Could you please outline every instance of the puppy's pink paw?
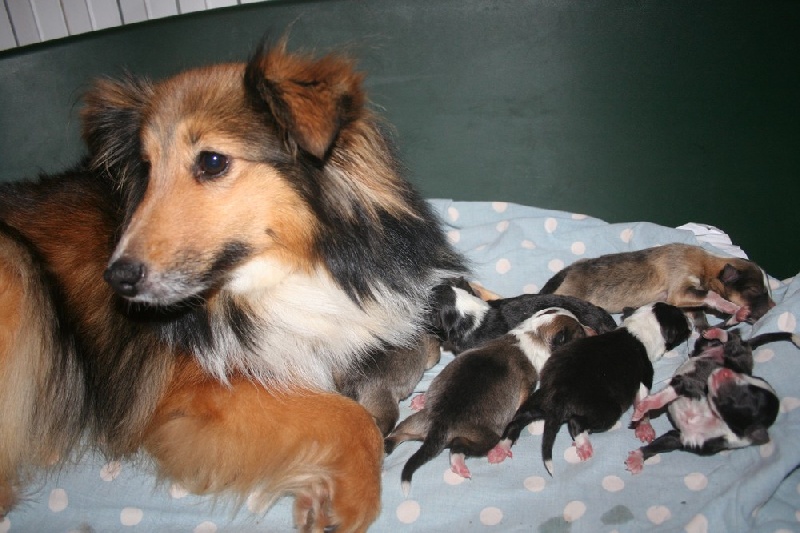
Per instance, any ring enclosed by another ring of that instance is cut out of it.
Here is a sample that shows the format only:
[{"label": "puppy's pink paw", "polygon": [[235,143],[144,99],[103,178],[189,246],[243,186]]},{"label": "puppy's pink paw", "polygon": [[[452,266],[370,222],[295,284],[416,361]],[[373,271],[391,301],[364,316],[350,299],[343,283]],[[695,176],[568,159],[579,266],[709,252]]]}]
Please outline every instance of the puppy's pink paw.
[{"label": "puppy's pink paw", "polygon": [[750,308],[746,306],[742,306],[734,315],[735,319],[739,322],[745,322],[750,316],[751,311]]},{"label": "puppy's pink paw", "polygon": [[471,474],[465,463],[465,455],[458,453],[460,454],[451,454],[451,470],[456,474],[464,478],[469,479],[471,478]]},{"label": "puppy's pink paw", "polygon": [[652,442],[655,438],[656,434],[654,429],[648,420],[641,420],[636,426],[634,431],[635,435],[639,440],[643,442],[648,443]]},{"label": "puppy's pink paw", "polygon": [[750,310],[748,306],[743,306],[738,308],[733,312],[732,311],[731,316],[725,324],[729,326],[744,322],[749,318],[750,314]]},{"label": "puppy's pink paw", "polygon": [[498,464],[502,462],[507,458],[513,457],[510,441],[506,439],[497,444],[497,445],[488,452],[487,457],[490,464]]},{"label": "puppy's pink paw", "polygon": [[591,443],[585,435],[586,434],[580,434],[575,440],[573,444],[576,448],[577,455],[581,461],[585,461],[589,459],[593,456],[593,448]]},{"label": "puppy's pink paw", "polygon": [[635,403],[633,413],[631,419],[632,422],[637,423],[641,420],[652,410],[662,407],[657,397],[651,396],[647,396],[642,400]]},{"label": "puppy's pink paw", "polygon": [[716,327],[712,327],[707,329],[702,332],[702,336],[707,339],[711,340],[712,339],[720,340],[722,343],[727,342],[727,333],[726,331]]},{"label": "puppy's pink paw", "polygon": [[424,409],[425,405],[425,394],[420,394],[411,399],[410,405],[412,410],[417,411]]},{"label": "puppy's pink paw", "polygon": [[626,469],[633,474],[638,474],[643,470],[644,460],[643,454],[640,449],[638,449],[630,452],[625,462]]}]

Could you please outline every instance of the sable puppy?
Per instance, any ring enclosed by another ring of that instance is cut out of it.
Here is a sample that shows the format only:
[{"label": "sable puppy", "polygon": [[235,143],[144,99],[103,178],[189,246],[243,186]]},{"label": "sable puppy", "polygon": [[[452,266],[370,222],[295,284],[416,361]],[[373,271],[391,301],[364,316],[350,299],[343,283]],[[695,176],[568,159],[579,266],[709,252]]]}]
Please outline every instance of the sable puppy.
[{"label": "sable puppy", "polygon": [[571,296],[531,294],[525,294],[509,298],[502,298],[486,301],[476,296],[471,286],[462,279],[434,287],[431,308],[431,318],[432,330],[443,342],[443,348],[457,354],[472,347],[478,346],[490,339],[498,337],[510,331],[536,312],[547,308],[556,307],[564,309],[574,314],[579,322],[597,333],[604,333],[614,329],[618,326],[609,313],[600,307]]},{"label": "sable puppy", "polygon": [[753,322],[762,317],[774,304],[770,297],[765,275],[762,269],[750,260],[717,256],[698,246],[676,243],[636,251],[619,253],[580,260],[564,268],[545,284],[539,293],[569,295],[584,299],[602,307],[612,313],[622,312],[625,307],[638,307],[654,301],[663,301],[682,308],[707,308],[731,316],[731,322],[745,321]]},{"label": "sable puppy", "polygon": [[[486,456],[499,442],[501,433],[512,418],[516,410],[535,387],[539,371],[554,347],[586,335],[584,328],[570,312],[560,309],[546,309],[537,313],[509,333],[465,352],[445,367],[434,379],[427,393],[424,408],[405,419],[385,440],[386,453],[391,453],[398,443],[408,440],[423,440],[423,444],[410,458],[403,469],[401,479],[404,493],[408,494],[413,473],[421,466],[449,447],[451,452],[450,461],[452,470],[463,477],[471,477],[464,460],[466,456]],[[508,449],[499,449],[496,462],[509,455]]]},{"label": "sable puppy", "polygon": [[410,348],[392,348],[376,351],[372,356],[365,359],[354,368],[342,373],[336,377],[337,389],[343,394],[359,402],[372,416],[385,437],[395,426],[399,417],[399,409],[398,402],[408,397],[419,382],[424,372],[437,364],[441,354],[439,341],[434,336],[425,334]]},{"label": "sable puppy", "polygon": [[769,442],[768,429],[774,422],[778,414],[779,400],[773,389],[763,379],[751,376],[753,365],[752,349],[769,342],[788,340],[800,347],[800,335],[780,332],[763,334],[746,341],[742,340],[740,332],[713,328],[703,332],[688,360],[678,368],[668,387],[656,394],[644,398],[637,406],[632,417],[634,423],[650,412],[668,406],[668,416],[674,428],[649,444],[631,452],[626,461],[626,468],[635,474],[642,470],[644,461],[655,454],[681,450],[703,455],[712,455],[724,450]]},{"label": "sable puppy", "polygon": [[[668,350],[687,340],[691,332],[691,326],[685,314],[678,308],[662,302],[641,307],[623,318],[621,326],[612,332],[577,340],[555,350],[542,369],[539,389],[524,402],[504,433],[504,437],[515,442],[523,428],[534,420],[544,419],[542,455],[546,469],[552,475],[552,448],[560,426],[566,422],[581,461],[590,458],[594,452],[587,434],[609,430],[630,406],[646,396],[652,386],[653,372],[652,362],[659,358]],[[652,427],[643,419],[635,429],[639,439],[650,441],[655,436]]]}]

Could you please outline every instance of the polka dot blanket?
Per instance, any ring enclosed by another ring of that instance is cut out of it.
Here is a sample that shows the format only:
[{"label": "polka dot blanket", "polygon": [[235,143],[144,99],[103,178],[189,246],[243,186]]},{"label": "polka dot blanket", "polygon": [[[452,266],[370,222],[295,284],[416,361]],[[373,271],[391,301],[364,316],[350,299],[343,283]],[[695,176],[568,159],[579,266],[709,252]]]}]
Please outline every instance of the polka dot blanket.
[{"label": "polka dot blanket", "polygon": [[[419,443],[403,443],[384,461],[382,513],[371,532],[539,531],[543,532],[684,531],[690,533],[746,531],[800,531],[800,369],[800,351],[788,342],[765,344],[755,352],[755,374],[769,381],[781,399],[780,415],[770,430],[770,443],[707,457],[677,451],[648,459],[641,474],[631,475],[623,465],[628,453],[641,445],[627,425],[630,410],[613,430],[592,436],[595,457],[580,463],[564,426],[559,433],[554,448],[554,477],[548,475],[539,456],[541,426],[534,422],[523,434],[513,450],[513,457],[500,464],[490,464],[485,457],[466,459],[473,478],[467,481],[450,472],[447,452],[417,470],[409,497],[403,497],[399,472]],[[106,463],[99,457],[85,457],[35,486],[30,498],[0,523],[0,532],[124,531],[137,532],[292,531],[290,499],[281,500],[265,514],[248,506],[233,511],[222,502],[190,495],[179,486],[158,484],[146,466],[133,463]],[[450,241],[470,259],[475,281],[504,296],[535,292],[558,270],[576,259],[676,242],[699,244],[720,251],[690,232],[644,222],[610,224],[592,217],[504,203],[430,201],[443,220]],[[776,307],[754,325],[743,327],[744,335],[776,331],[797,332],[800,313],[800,276],[786,280],[769,279]],[[657,360],[653,391],[660,391],[687,355],[693,339]],[[453,357],[445,351],[439,364],[425,374],[415,393],[425,392],[432,379]],[[663,414],[652,421],[658,435],[671,428]],[[401,418],[410,415],[410,398],[401,402]]]}]

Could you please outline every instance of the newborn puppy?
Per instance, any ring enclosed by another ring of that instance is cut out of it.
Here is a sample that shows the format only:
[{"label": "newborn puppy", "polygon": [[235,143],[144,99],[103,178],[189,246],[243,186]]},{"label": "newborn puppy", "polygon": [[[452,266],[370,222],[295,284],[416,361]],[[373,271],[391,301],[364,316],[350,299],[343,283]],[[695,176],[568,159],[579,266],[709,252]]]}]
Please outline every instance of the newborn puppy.
[{"label": "newborn puppy", "polygon": [[678,368],[668,387],[658,393],[643,399],[637,406],[631,419],[635,422],[651,411],[668,406],[669,418],[674,428],[647,445],[631,452],[626,461],[627,470],[635,474],[642,470],[644,461],[655,454],[683,450],[701,455],[712,455],[724,450],[769,442],[768,429],[777,417],[779,406],[777,395],[767,382],[751,375],[753,367],[752,349],[769,342],[788,340],[800,346],[800,336],[782,332],[762,334],[747,341],[742,340],[740,332],[711,328],[702,334],[688,360]]},{"label": "newborn puppy", "polygon": [[[580,459],[585,460],[592,456],[593,450],[588,438],[589,433],[606,431],[612,427],[630,406],[646,396],[651,387],[654,373],[652,363],[669,350],[687,340],[691,332],[691,325],[685,314],[678,308],[662,302],[640,307],[631,314],[624,314],[621,326],[612,332],[576,340],[555,350],[542,369],[539,389],[525,401],[504,433],[504,437],[515,443],[523,428],[533,421],[543,419],[542,457],[547,470],[552,475],[552,450],[556,436],[562,424],[566,423]],[[654,430],[644,418],[636,428],[636,434],[641,439],[647,441],[654,439]]]},{"label": "newborn puppy", "polygon": [[[580,260],[564,268],[546,283],[540,292],[546,294],[571,295],[601,306],[611,313],[621,312],[625,307],[637,307],[653,301],[663,301],[682,308],[708,308],[731,316],[731,323],[743,321],[755,322],[776,304],[771,300],[764,271],[750,260],[717,256],[698,246],[674,243],[636,251],[612,254]],[[704,315],[702,325],[707,326]]]},{"label": "newborn puppy", "polygon": [[376,352],[370,357],[365,358],[354,368],[335,376],[336,387],[340,393],[357,401],[372,415],[384,437],[394,428],[399,416],[399,402],[411,394],[425,372],[437,364],[440,358],[440,342],[432,335],[422,335],[416,345],[408,348],[395,347]]},{"label": "newborn puppy", "polygon": [[[408,494],[413,473],[421,466],[449,447],[451,452],[450,460],[452,470],[463,477],[471,477],[465,462],[465,456],[485,456],[498,444],[502,432],[521,403],[535,387],[539,371],[554,347],[586,335],[584,328],[572,314],[562,309],[547,309],[538,312],[509,333],[463,353],[444,368],[433,380],[427,393],[424,407],[404,420],[385,440],[385,451],[390,454],[400,442],[408,440],[423,440],[421,447],[409,458],[402,471],[401,479],[404,493]],[[507,449],[497,449],[495,463],[509,455]]]},{"label": "newborn puppy", "polygon": [[491,339],[505,334],[535,313],[543,309],[555,307],[564,309],[572,313],[580,323],[597,333],[603,333],[615,329],[617,325],[609,313],[597,306],[570,296],[564,296],[533,294],[525,294],[510,298],[502,298],[486,301],[475,295],[471,286],[462,279],[450,284],[442,284],[435,287],[431,304],[431,324],[433,333],[443,341],[443,348],[457,355],[465,350],[482,344]]}]

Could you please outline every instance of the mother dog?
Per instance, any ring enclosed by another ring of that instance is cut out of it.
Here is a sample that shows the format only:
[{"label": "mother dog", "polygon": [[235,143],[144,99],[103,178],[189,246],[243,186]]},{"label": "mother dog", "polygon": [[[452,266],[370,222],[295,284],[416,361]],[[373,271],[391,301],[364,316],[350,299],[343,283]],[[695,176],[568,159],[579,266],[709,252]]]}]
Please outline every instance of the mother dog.
[{"label": "mother dog", "polygon": [[[83,435],[111,456],[125,456],[143,448],[152,454],[162,474],[199,493],[230,491],[241,497],[258,490],[267,502],[284,491],[295,493],[301,527],[315,520],[313,513],[332,505],[331,523],[361,529],[378,515],[381,435],[361,408],[341,396],[310,391],[332,389],[332,375],[389,346],[412,345],[418,338],[430,288],[463,271],[462,259],[451,249],[429,207],[399,174],[399,167],[379,120],[366,108],[361,75],[341,56],[312,57],[287,52],[283,43],[257,52],[247,64],[224,64],[188,71],[156,84],[136,78],[99,81],[87,94],[81,120],[90,157],[70,172],[0,187],[0,509],[0,515],[12,508],[31,468],[69,456]],[[363,480],[363,487],[335,487],[337,470],[362,468],[341,478]],[[312,453],[301,446],[306,438],[323,447]],[[326,500],[349,490],[350,503]],[[311,435],[307,427],[323,424],[326,435]],[[324,463],[301,470],[300,463]],[[328,413],[351,410],[339,418]],[[345,517],[349,503],[355,516]]]}]

